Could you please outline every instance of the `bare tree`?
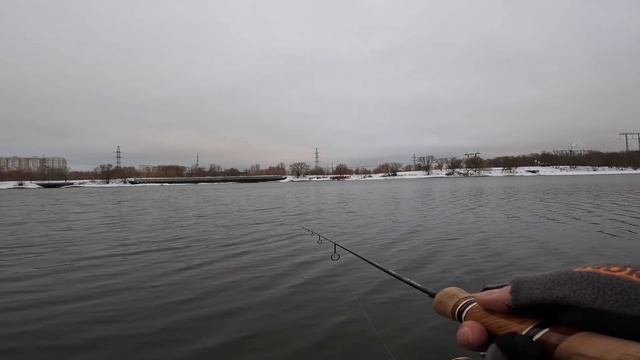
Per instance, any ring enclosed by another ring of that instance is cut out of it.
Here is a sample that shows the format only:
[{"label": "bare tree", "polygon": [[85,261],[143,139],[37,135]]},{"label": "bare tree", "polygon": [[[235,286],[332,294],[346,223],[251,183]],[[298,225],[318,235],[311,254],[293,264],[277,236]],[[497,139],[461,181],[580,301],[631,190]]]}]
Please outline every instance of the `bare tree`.
[{"label": "bare tree", "polygon": [[204,176],[206,175],[206,171],[205,168],[200,167],[196,165],[193,165],[192,167],[188,169],[187,174],[187,176],[193,177]]},{"label": "bare tree", "polygon": [[502,171],[504,173],[513,173],[515,169],[516,167],[517,169],[517,164],[516,160],[512,157],[502,157],[500,163],[501,161]]},{"label": "bare tree", "polygon": [[223,173],[224,173],[225,176],[237,176],[246,175],[246,172],[241,172],[239,169],[231,167],[232,168],[225,169]]},{"label": "bare tree", "polygon": [[222,167],[216,164],[210,164],[208,171],[209,175],[212,176],[220,175],[223,171]]},{"label": "bare tree", "polygon": [[337,165],[334,170],[334,174],[340,176],[349,175],[353,174],[353,170],[347,167],[349,166],[345,165],[347,164],[341,163]]},{"label": "bare tree", "polygon": [[151,176],[172,177],[181,177],[185,176],[186,169],[184,166],[176,165],[159,165],[155,167],[153,172]]},{"label": "bare tree", "polygon": [[372,171],[364,167],[359,167],[355,169],[354,173],[358,175],[367,175],[372,173]]},{"label": "bare tree", "polygon": [[307,163],[303,162],[297,162],[290,164],[289,168],[291,173],[297,177],[299,177],[304,175],[309,172],[310,168],[310,167]]},{"label": "bare tree", "polygon": [[110,175],[114,178],[119,178],[121,179],[123,183],[127,183],[129,178],[137,177],[140,173],[133,167],[116,167],[112,169],[112,174]]},{"label": "bare tree", "polygon": [[101,164],[98,169],[97,169],[100,175],[105,181],[107,184],[111,182],[110,181],[112,176],[112,171],[113,165],[111,164]]},{"label": "bare tree", "polygon": [[473,171],[478,176],[485,167],[485,160],[478,156],[469,156],[465,161],[465,168],[467,169],[467,173],[468,175],[469,171]]},{"label": "bare tree", "polygon": [[329,173],[330,172],[329,169],[323,169],[323,168],[319,166],[317,167],[316,167],[307,171],[309,174],[314,175],[325,175]]},{"label": "bare tree", "polygon": [[374,168],[372,172],[375,173],[389,174],[389,170],[388,163],[378,165],[376,168]]},{"label": "bare tree", "polygon": [[389,167],[390,175],[395,176],[396,176],[398,172],[402,169],[402,164],[398,162],[391,162],[390,164],[389,162]]},{"label": "bare tree", "polygon": [[397,162],[388,162],[383,164],[382,164],[377,167],[372,171],[375,173],[382,173],[387,175],[388,176],[396,176],[398,172],[402,168],[402,164]]},{"label": "bare tree", "polygon": [[421,170],[427,172],[427,174],[431,174],[432,164],[433,166],[434,157],[432,156],[421,156],[420,158],[419,156],[417,161],[418,165],[416,166],[417,170]]},{"label": "bare tree", "polygon": [[462,160],[455,157],[454,157],[447,159],[446,164],[450,174],[454,174],[456,171],[462,167],[463,162]]}]

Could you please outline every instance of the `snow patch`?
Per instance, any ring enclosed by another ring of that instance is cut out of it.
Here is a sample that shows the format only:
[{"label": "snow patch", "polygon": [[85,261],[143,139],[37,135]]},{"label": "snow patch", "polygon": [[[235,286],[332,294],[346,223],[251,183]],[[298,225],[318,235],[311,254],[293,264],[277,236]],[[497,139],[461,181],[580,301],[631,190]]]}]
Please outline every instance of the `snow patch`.
[{"label": "snow patch", "polygon": [[[558,167],[524,167],[516,168],[510,171],[505,171],[501,168],[493,168],[483,169],[478,175],[471,171],[468,176],[473,177],[483,176],[490,177],[523,176],[552,176],[575,175],[608,175],[631,174],[640,174],[640,170],[634,170],[630,168],[585,167],[556,166]],[[418,171],[398,172],[396,176],[390,176],[385,174],[355,175],[348,176],[340,181],[369,180],[393,180],[410,179],[433,178],[462,177],[466,175],[466,169],[456,170],[455,175],[447,175],[448,170],[433,170],[430,175],[423,171]],[[280,182],[330,181],[333,176],[329,175],[321,176],[306,176],[298,178],[290,176]]]},{"label": "snow patch", "polygon": [[[632,174],[640,174],[640,169],[636,170],[629,168],[583,167],[555,166],[557,167],[522,167],[516,168],[511,171],[505,171],[501,168],[490,168],[482,170],[479,174],[469,173],[470,177],[482,176],[487,177],[526,176],[556,176],[579,175],[609,175]],[[463,169],[456,171],[455,175],[447,175],[448,170],[433,170],[430,175],[423,171],[398,172],[396,176],[389,176],[385,174],[353,175],[344,176],[337,180],[335,175],[307,176],[299,177],[289,176],[279,182],[341,181],[396,180],[459,177],[465,176],[466,170]],[[73,187],[101,188],[110,187],[134,187],[194,185],[192,184],[131,184],[118,180],[113,180],[108,184],[101,180],[78,180],[70,182],[74,184],[66,187]],[[16,181],[5,181],[0,183],[0,189],[33,189],[41,187],[31,182],[25,182],[21,185]],[[197,185],[212,185],[211,183]]]}]

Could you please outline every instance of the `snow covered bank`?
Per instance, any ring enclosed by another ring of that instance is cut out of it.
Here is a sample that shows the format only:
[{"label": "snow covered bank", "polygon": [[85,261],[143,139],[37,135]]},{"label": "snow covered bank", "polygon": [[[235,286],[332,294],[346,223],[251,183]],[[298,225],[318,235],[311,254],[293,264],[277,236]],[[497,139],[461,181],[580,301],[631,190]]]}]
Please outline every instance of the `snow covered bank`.
[{"label": "snow covered bank", "polygon": [[[99,188],[108,187],[135,186],[137,185],[132,185],[125,183],[120,180],[114,181],[113,180],[108,184],[103,181],[91,180],[76,180],[74,181],[68,181],[69,185],[63,187],[63,188],[78,187],[101,187]],[[37,181],[33,182],[29,181],[20,182],[16,181],[4,181],[0,183],[0,190],[5,189],[37,189],[43,188],[35,183],[42,182],[47,182],[45,181]],[[60,181],[52,181],[53,184]]]},{"label": "snow covered bank", "polygon": [[21,184],[17,181],[2,181],[4,182],[0,182],[0,189],[36,189],[41,187],[37,185],[29,182],[24,182]]},{"label": "snow covered bank", "polygon": [[[578,175],[609,175],[632,174],[640,174],[640,169],[636,170],[628,168],[586,167],[578,167],[572,168],[568,166],[560,166],[556,167],[522,167],[514,169],[510,171],[505,171],[501,168],[491,168],[485,169],[479,174],[473,174],[473,171],[470,176],[502,177],[509,176],[555,176]],[[455,175],[447,175],[448,170],[433,170],[431,174],[421,171],[398,172],[397,176],[388,176],[384,174],[358,175],[353,175],[347,176],[340,180],[350,181],[359,180],[394,180],[409,179],[430,178],[465,177],[465,170],[458,170]],[[336,180],[335,176],[307,176],[298,178],[290,176],[282,182],[317,181],[327,181]]]},{"label": "snow covered bank", "polygon": [[[615,168],[600,167],[596,168],[588,167],[578,167],[572,168],[568,166],[561,166],[557,167],[523,167],[515,169],[511,171],[505,171],[501,168],[491,168],[483,170],[479,175],[470,175],[473,176],[494,177],[517,176],[556,176],[579,175],[609,175],[636,174],[640,175],[640,169],[636,170],[628,168]],[[306,176],[298,178],[290,176],[285,179],[277,182],[333,181],[338,180],[347,181],[390,180],[414,179],[429,178],[441,178],[464,177],[465,170],[458,170],[455,175],[447,175],[448,170],[434,170],[431,174],[421,171],[400,172],[395,176],[388,176],[384,174],[356,175],[352,175],[340,177],[326,175],[320,176]],[[130,184],[117,180],[113,180],[108,184],[100,180],[78,180],[70,181],[74,184],[64,188],[75,187],[99,188],[114,187],[164,186],[170,184]],[[21,185],[16,181],[5,181],[0,183],[0,190],[5,189],[36,189],[41,187],[31,182],[25,182]],[[188,185],[190,184],[171,184],[171,186]],[[216,183],[211,185],[219,185],[224,183]]]}]

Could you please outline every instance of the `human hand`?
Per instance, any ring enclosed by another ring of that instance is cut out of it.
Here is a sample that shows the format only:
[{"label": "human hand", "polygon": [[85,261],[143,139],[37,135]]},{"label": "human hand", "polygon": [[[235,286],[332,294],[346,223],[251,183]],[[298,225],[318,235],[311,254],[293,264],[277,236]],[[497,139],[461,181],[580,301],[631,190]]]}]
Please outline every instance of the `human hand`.
[{"label": "human hand", "polygon": [[[458,328],[456,336],[458,344],[463,348],[474,351],[485,351],[490,344],[490,336],[486,329],[479,323],[475,321],[465,321]],[[484,309],[495,312],[505,313],[511,311],[511,286],[507,286],[502,288],[477,293],[473,295],[478,304]]]},{"label": "human hand", "polygon": [[[514,312],[523,317],[537,319],[562,327],[568,327],[633,341],[640,342],[640,329],[638,325],[640,317],[640,304],[637,300],[640,296],[640,265],[595,265],[562,271],[511,279],[511,285],[503,288],[472,294],[476,301],[481,307],[489,311],[499,313]],[[493,338],[479,322],[465,321],[457,331],[457,342],[463,348],[474,351],[484,351],[488,348],[487,359],[498,351],[505,355],[501,358],[524,359],[523,354],[527,354],[528,358],[542,359],[546,357],[544,349],[530,337],[514,333],[509,333]],[[489,347],[492,341],[494,346]]]}]

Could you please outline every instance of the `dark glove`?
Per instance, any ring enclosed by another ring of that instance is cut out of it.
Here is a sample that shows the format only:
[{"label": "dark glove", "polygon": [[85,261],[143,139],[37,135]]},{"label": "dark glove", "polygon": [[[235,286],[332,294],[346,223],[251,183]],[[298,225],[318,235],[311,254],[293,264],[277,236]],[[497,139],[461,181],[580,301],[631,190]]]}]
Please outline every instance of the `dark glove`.
[{"label": "dark glove", "polygon": [[[514,279],[511,284],[512,312],[525,317],[537,318],[554,325],[569,326],[585,331],[595,332],[640,342],[640,265],[601,265],[580,268],[572,270],[519,278]],[[510,359],[546,359],[542,349],[528,337],[517,334],[509,334],[497,337],[487,353],[487,360]]]}]

